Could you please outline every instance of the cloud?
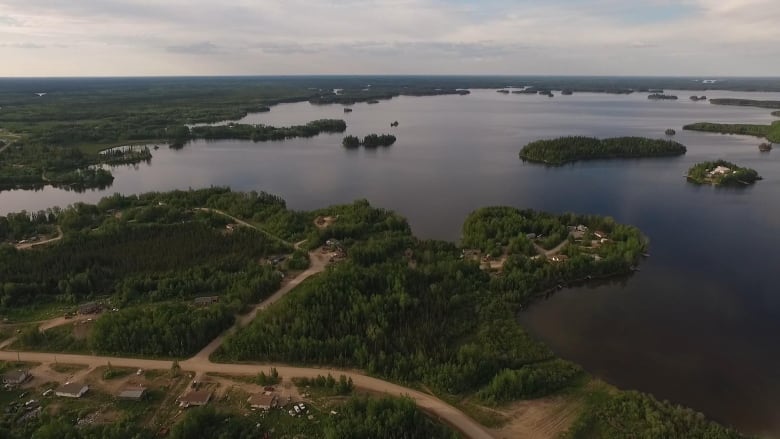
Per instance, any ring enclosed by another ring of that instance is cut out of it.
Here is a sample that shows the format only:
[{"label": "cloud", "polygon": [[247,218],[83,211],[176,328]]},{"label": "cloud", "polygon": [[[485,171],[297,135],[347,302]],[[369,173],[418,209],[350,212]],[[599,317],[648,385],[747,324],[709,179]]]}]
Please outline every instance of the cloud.
[{"label": "cloud", "polygon": [[211,42],[206,41],[204,42],[200,42],[188,44],[167,46],[165,49],[169,52],[173,53],[190,54],[211,54],[215,53],[220,52],[220,48]]},{"label": "cloud", "polygon": [[[14,74],[80,74],[75,65],[84,70],[81,74],[169,74],[390,73],[669,74],[776,75],[780,68],[780,57],[771,56],[780,35],[780,1],[772,0],[548,0],[544,2],[525,0],[235,0],[226,5],[209,0],[82,0],[66,2],[55,0],[0,0],[0,41],[22,41],[48,51],[65,50],[62,60],[53,55],[46,61],[12,53]],[[108,58],[117,62],[92,65],[89,60]]]}]

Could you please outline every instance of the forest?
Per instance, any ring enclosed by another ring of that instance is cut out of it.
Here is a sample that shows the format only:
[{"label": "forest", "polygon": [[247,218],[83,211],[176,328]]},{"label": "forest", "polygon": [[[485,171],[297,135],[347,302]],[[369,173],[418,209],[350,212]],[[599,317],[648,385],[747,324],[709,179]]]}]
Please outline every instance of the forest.
[{"label": "forest", "polygon": [[[723,160],[699,163],[690,168],[687,175],[688,181],[697,184],[711,184],[717,186],[729,186],[738,187],[753,184],[757,181],[762,179],[754,169],[740,167],[733,163]],[[729,168],[728,172],[719,173],[713,172],[718,167]]]},{"label": "forest", "polygon": [[361,146],[367,148],[388,147],[392,145],[396,142],[396,138],[394,135],[384,134],[379,135],[375,134],[371,134],[364,137],[362,140],[355,136],[347,136],[343,139],[342,143],[345,148],[352,149],[358,148]]},{"label": "forest", "polygon": [[631,432],[632,437],[641,438],[727,439],[740,439],[745,438],[737,432],[707,420],[701,413],[665,402],[656,401],[652,396],[632,391],[614,392],[600,389],[587,393],[585,406],[580,416],[562,439],[622,439],[626,437],[626,432]]},{"label": "forest", "polygon": [[[570,385],[579,377],[578,369],[561,366],[547,348],[532,339],[513,317],[538,295],[563,282],[578,280],[593,275],[628,274],[646,245],[638,231],[604,219],[602,224],[613,233],[614,246],[605,247],[604,260],[597,262],[590,256],[573,257],[567,264],[555,264],[519,255],[507,261],[502,276],[492,276],[480,269],[479,263],[462,258],[461,249],[453,244],[435,241],[417,241],[406,229],[377,230],[347,248],[349,260],[331,268],[324,274],[307,282],[266,313],[260,315],[246,328],[226,340],[216,357],[223,360],[254,360],[333,365],[366,369],[369,373],[406,383],[420,382],[442,393],[461,394],[482,391],[486,400],[502,401],[507,397],[496,392],[498,386],[514,380],[517,384],[511,393],[516,398],[544,395]],[[475,224],[496,218],[515,228],[504,235],[525,236],[528,228],[502,216],[523,215],[517,210],[496,208],[497,214],[467,219],[469,241],[497,240],[492,224]],[[540,214],[526,219],[530,227],[549,228],[550,217]],[[490,230],[478,237],[476,230]]]},{"label": "forest", "polygon": [[279,128],[265,125],[236,124],[232,123],[224,125],[208,125],[191,127],[188,139],[204,139],[208,140],[227,139],[250,140],[254,142],[281,140],[299,137],[313,137],[322,133],[340,133],[345,131],[347,127],[344,120],[324,119],[310,122],[304,125]]},{"label": "forest", "polygon": [[731,98],[720,98],[716,99],[711,99],[709,103],[716,105],[743,106],[763,108],[774,109],[780,109],[780,101],[762,100],[741,99]]},{"label": "forest", "polygon": [[672,140],[641,138],[643,137],[625,137],[602,139],[587,137],[573,136],[547,140],[541,140],[529,143],[520,150],[520,158],[524,161],[547,164],[553,166],[558,166],[568,163],[584,160],[626,158],[661,157],[683,155],[687,150],[685,146]]},{"label": "forest", "polygon": [[780,121],[776,121],[770,125],[750,124],[728,124],[701,122],[686,125],[682,128],[685,130],[711,132],[725,134],[729,134],[746,135],[765,138],[774,143],[780,143]]}]

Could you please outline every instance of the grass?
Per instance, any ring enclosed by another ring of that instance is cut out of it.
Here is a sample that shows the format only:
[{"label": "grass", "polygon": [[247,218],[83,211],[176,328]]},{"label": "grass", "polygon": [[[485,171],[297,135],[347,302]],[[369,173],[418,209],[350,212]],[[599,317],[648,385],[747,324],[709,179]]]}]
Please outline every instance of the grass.
[{"label": "grass", "polygon": [[87,365],[66,363],[55,363],[48,366],[50,369],[58,373],[67,374],[75,372],[89,368]]},{"label": "grass", "polygon": [[97,373],[105,380],[111,380],[125,377],[132,374],[136,373],[137,369],[135,368],[121,367],[111,366],[109,370],[109,366],[102,366],[96,369]]},{"label": "grass", "polygon": [[0,311],[0,320],[7,318],[9,323],[22,323],[48,320],[62,316],[66,313],[74,310],[76,306],[63,306],[62,304],[48,303],[39,303],[17,308],[5,308]]}]

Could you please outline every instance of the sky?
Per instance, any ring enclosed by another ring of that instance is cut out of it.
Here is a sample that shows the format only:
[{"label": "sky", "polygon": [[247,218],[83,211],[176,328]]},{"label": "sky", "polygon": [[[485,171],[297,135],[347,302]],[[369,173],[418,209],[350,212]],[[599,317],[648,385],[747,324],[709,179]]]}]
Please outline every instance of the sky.
[{"label": "sky", "polygon": [[266,0],[0,0],[0,76],[272,75],[283,74],[346,74],[635,75],[780,76],[780,0]]}]

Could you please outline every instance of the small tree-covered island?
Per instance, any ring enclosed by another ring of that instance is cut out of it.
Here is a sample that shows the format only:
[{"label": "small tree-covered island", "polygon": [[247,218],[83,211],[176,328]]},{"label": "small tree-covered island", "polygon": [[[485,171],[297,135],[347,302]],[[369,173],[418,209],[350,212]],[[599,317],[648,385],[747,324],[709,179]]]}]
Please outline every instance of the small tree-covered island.
[{"label": "small tree-covered island", "polygon": [[364,137],[362,140],[356,136],[347,136],[343,139],[342,144],[345,148],[352,149],[358,148],[362,146],[366,148],[389,147],[395,143],[397,139],[394,135],[386,134],[379,135],[375,134],[371,134]]},{"label": "small tree-covered island", "polygon": [[701,185],[706,184],[710,184],[716,186],[746,186],[754,184],[757,181],[762,179],[754,169],[740,167],[733,163],[723,160],[718,160],[713,162],[704,162],[697,164],[689,169],[687,176],[689,182]]},{"label": "small tree-covered island", "polygon": [[541,140],[530,143],[523,147],[519,155],[522,160],[554,166],[558,166],[568,163],[580,161],[602,159],[660,157],[684,155],[687,149],[683,144],[667,139],[653,139],[638,137],[625,137],[602,139],[578,136],[571,136],[548,140]]}]

